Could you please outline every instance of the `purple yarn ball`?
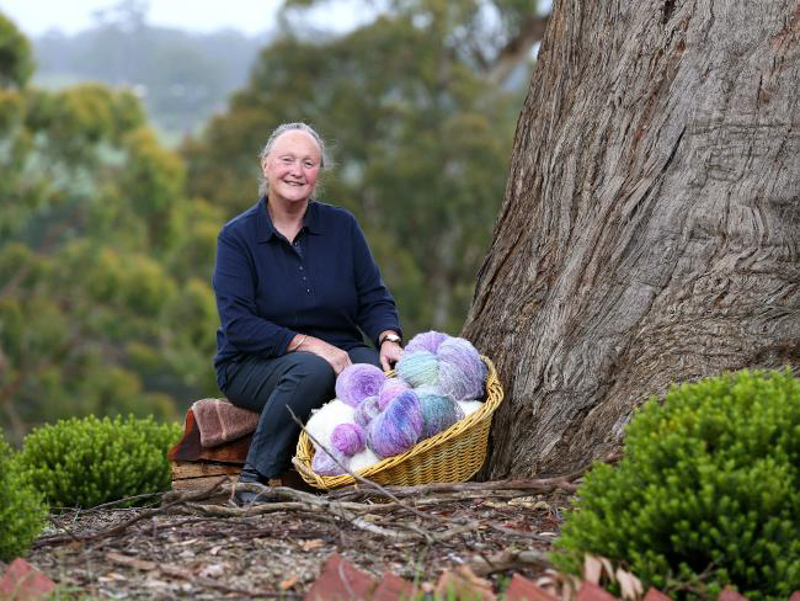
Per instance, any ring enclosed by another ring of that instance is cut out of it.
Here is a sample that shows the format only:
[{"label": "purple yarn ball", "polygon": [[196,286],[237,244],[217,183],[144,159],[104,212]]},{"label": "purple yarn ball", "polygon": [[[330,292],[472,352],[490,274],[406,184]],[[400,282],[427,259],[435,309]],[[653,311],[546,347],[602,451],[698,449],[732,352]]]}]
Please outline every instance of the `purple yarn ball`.
[{"label": "purple yarn ball", "polygon": [[373,365],[360,363],[351,365],[343,370],[337,378],[335,386],[336,397],[351,406],[356,407],[367,397],[376,395],[386,379],[384,372],[379,368]]},{"label": "purple yarn ball", "polygon": [[378,415],[371,423],[368,430],[368,444],[379,457],[384,458],[402,453],[413,447],[420,438],[423,426],[419,400],[416,394],[411,389],[403,392],[392,400],[383,412]]},{"label": "purple yarn ball", "polygon": [[451,396],[458,401],[482,398],[484,392],[484,382],[488,371],[478,352],[470,342],[463,338],[453,338],[440,344],[438,355],[438,388],[441,393]]},{"label": "purple yarn ball", "polygon": [[397,362],[396,369],[398,376],[412,387],[437,385],[438,379],[439,361],[436,355],[426,351],[419,351],[412,353],[404,353],[399,361]]},{"label": "purple yarn ball", "polygon": [[[313,471],[319,475],[328,476],[337,476],[347,472],[342,467],[337,464],[333,457],[323,450],[317,449],[313,457],[311,466]],[[345,460],[339,458],[340,463],[346,464]]]},{"label": "purple yarn ball", "polygon": [[362,428],[356,424],[348,423],[344,423],[336,426],[333,431],[331,438],[331,442],[333,449],[345,456],[349,457],[354,455],[364,449],[366,444],[366,437]]},{"label": "purple yarn ball", "polygon": [[364,399],[355,410],[354,415],[355,423],[365,430],[369,424],[380,412],[378,396],[371,396]]},{"label": "purple yarn ball", "polygon": [[447,429],[464,417],[464,412],[458,404],[452,397],[440,394],[434,391],[417,391],[420,404],[423,421],[423,430],[421,438],[426,439]]},{"label": "purple yarn ball", "polygon": [[436,354],[440,345],[451,336],[444,333],[436,331],[429,331],[418,334],[410,340],[404,349],[404,352],[411,353],[421,351],[425,351]]},{"label": "purple yarn ball", "polygon": [[383,411],[389,403],[397,396],[404,391],[409,389],[409,385],[404,381],[398,378],[388,378],[379,392],[377,399],[377,403],[379,411]]}]

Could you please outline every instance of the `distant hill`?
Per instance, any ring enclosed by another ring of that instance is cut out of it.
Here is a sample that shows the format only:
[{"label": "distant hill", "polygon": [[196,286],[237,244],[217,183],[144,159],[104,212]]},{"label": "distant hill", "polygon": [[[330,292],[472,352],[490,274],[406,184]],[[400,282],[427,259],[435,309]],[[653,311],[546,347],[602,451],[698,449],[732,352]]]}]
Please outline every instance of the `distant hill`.
[{"label": "distant hill", "polygon": [[196,132],[214,112],[222,110],[230,93],[243,86],[260,49],[269,43],[269,35],[249,37],[235,30],[222,30],[211,33],[193,33],[176,29],[150,26],[140,21],[99,24],[92,28],[74,35],[50,32],[32,40],[38,67],[33,83],[48,88],[57,88],[89,80],[132,88],[144,103],[165,142],[175,144],[187,133]]}]

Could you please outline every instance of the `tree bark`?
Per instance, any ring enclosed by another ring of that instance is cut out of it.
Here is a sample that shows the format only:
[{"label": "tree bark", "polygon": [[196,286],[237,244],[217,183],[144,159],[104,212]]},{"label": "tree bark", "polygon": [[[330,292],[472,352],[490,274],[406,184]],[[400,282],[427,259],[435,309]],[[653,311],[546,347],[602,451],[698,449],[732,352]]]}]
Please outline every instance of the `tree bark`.
[{"label": "tree bark", "polygon": [[543,476],[571,471],[617,448],[634,409],[652,395],[664,395],[670,384],[746,367],[800,366],[800,0],[609,0],[605,2],[556,1],[516,133],[506,194],[463,333],[495,361],[508,396],[493,420],[491,459],[483,474],[493,478]]}]

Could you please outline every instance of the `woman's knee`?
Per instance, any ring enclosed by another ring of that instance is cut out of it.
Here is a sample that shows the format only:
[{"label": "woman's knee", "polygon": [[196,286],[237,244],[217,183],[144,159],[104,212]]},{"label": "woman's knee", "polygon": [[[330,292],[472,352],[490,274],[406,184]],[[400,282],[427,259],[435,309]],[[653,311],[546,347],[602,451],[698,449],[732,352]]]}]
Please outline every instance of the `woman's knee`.
[{"label": "woman's knee", "polygon": [[328,391],[333,390],[335,383],[336,375],[332,367],[326,360],[319,356],[311,353],[297,353],[296,361],[293,367],[286,375],[296,381],[298,385],[304,388],[317,389],[323,391]]}]

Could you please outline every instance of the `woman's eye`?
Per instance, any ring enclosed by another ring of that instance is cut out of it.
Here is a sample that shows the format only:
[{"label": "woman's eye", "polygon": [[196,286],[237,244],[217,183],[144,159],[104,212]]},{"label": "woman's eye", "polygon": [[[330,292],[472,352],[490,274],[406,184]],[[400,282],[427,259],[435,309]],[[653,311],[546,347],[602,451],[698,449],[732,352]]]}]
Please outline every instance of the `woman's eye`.
[{"label": "woman's eye", "polygon": [[293,163],[294,161],[292,158],[288,157],[283,157],[280,159],[283,164],[287,164],[288,165]]},{"label": "woman's eye", "polygon": [[312,161],[305,161],[304,165],[305,165],[306,168],[311,168],[315,167],[316,164]]}]

